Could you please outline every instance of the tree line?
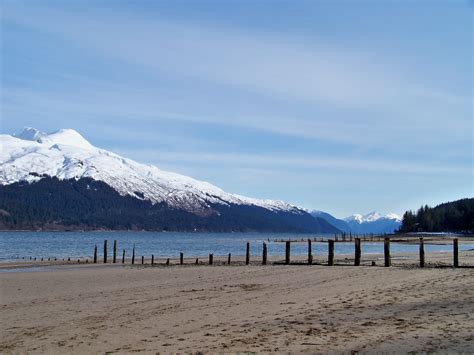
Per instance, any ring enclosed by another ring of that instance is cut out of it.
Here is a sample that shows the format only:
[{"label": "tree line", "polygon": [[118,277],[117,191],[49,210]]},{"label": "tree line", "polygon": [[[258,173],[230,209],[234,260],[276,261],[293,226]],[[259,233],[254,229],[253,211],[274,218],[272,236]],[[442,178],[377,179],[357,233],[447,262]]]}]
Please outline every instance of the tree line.
[{"label": "tree line", "polygon": [[426,205],[421,207],[415,212],[409,210],[404,213],[402,223],[398,232],[404,233],[411,232],[470,232],[474,231],[474,198],[466,198],[459,200],[441,204],[433,208]]},{"label": "tree line", "polygon": [[197,214],[172,207],[163,202],[154,204],[147,200],[143,200],[129,195],[123,196],[105,183],[88,178],[61,180],[55,177],[44,177],[33,184],[23,181],[8,185],[0,186],[0,230],[127,230],[172,231],[188,232],[192,231],[209,232],[247,232],[251,231],[272,232],[300,232],[335,233],[340,231],[321,219],[316,219],[307,213],[294,213],[282,211],[273,211],[257,206],[229,204],[209,204],[209,208],[201,213]]}]

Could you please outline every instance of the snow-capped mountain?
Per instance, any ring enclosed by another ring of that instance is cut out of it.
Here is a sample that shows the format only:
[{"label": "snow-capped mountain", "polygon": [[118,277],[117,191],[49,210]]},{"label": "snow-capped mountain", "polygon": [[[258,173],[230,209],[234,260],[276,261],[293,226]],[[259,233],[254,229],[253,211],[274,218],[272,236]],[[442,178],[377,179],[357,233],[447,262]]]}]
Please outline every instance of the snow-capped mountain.
[{"label": "snow-capped mountain", "polygon": [[138,163],[105,150],[94,147],[76,131],[71,129],[64,129],[48,134],[39,131],[33,128],[25,128],[23,132],[15,136],[1,135],[0,140],[2,147],[0,154],[0,184],[5,185],[20,181],[38,181],[42,175],[56,176],[60,179],[77,179],[87,177],[107,183],[122,195],[129,195],[142,199],[147,199],[154,203],[165,202],[172,206],[193,212],[208,208],[210,203],[225,204],[242,204],[258,206],[273,210],[292,211],[299,214],[300,209],[282,201],[253,199],[225,192],[214,185],[185,176],[161,170],[155,166]]},{"label": "snow-capped mountain", "polygon": [[380,214],[377,212],[372,212],[365,215],[359,214],[354,214],[344,219],[347,222],[357,222],[358,224],[374,222],[380,220],[380,219],[391,220],[401,222],[401,217],[397,215],[394,213],[390,213],[384,216]]},{"label": "snow-capped mountain", "polygon": [[350,232],[354,234],[387,233],[391,233],[395,230],[398,229],[401,223],[401,217],[393,213],[390,213],[384,216],[377,212],[372,212],[365,215],[359,214],[355,214],[343,219],[338,219],[328,213],[320,211],[312,211],[311,215],[325,219],[329,223],[344,232]]},{"label": "snow-capped mountain", "polygon": [[360,234],[375,233],[391,233],[398,229],[401,223],[401,218],[397,215],[393,213],[388,214],[384,216],[376,212],[372,212],[365,215],[355,214],[351,216],[344,219],[354,233]]},{"label": "snow-capped mountain", "polygon": [[[153,205],[164,204],[169,208],[183,211],[200,216],[219,215],[229,207],[242,206],[261,208],[274,213],[298,215],[306,218],[311,218],[304,210],[282,201],[256,199],[228,193],[209,183],[178,174],[161,170],[157,167],[136,162],[92,145],[76,131],[71,129],[63,129],[47,134],[33,128],[26,128],[18,135],[0,135],[0,186],[8,186],[21,182],[36,183],[47,178],[56,178],[60,181],[78,181],[82,179],[91,179],[98,182],[103,182],[124,197],[128,196],[140,200],[149,202]],[[331,228],[325,221],[319,219],[318,224]]]}]

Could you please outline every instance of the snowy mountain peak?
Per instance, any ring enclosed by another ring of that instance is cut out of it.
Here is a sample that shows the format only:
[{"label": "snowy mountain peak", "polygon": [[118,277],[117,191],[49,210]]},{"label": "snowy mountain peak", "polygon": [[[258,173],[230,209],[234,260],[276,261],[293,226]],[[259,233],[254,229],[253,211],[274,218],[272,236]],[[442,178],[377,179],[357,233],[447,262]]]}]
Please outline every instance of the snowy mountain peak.
[{"label": "snowy mountain peak", "polygon": [[310,213],[314,216],[322,218],[340,230],[346,232],[350,232],[354,234],[381,233],[392,233],[399,228],[401,221],[400,217],[394,213],[390,213],[384,216],[376,212],[372,212],[365,215],[359,214],[355,214],[342,220],[343,219],[338,219],[327,213],[320,211],[314,211]]},{"label": "snowy mountain peak", "polygon": [[401,219],[399,216],[394,213],[390,213],[385,216],[384,216],[377,212],[371,212],[365,215],[359,214],[354,214],[344,219],[347,222],[356,222],[360,224],[364,223],[368,223],[377,221],[381,219],[386,219],[400,221]]},{"label": "snowy mountain peak", "polygon": [[93,149],[94,147],[79,133],[73,129],[62,129],[48,134],[40,131],[38,129],[31,127],[25,127],[22,132],[18,134],[14,134],[13,137],[28,141],[33,141],[51,147],[55,145],[67,145],[77,147],[83,149]]},{"label": "snowy mountain peak", "polygon": [[63,129],[47,134],[33,128],[27,128],[18,135],[0,135],[0,185],[7,185],[21,181],[35,182],[46,176],[56,177],[61,180],[88,178],[104,182],[122,195],[127,195],[157,203],[165,202],[171,207],[181,209],[196,213],[211,209],[214,204],[225,205],[250,205],[262,207],[274,211],[285,211],[297,214],[303,213],[302,209],[281,201],[253,199],[229,193],[209,183],[171,172],[164,171],[154,166],[142,164],[105,150],[94,147],[76,131],[71,129]]},{"label": "snowy mountain peak", "polygon": [[395,220],[396,221],[401,222],[402,220],[402,218],[398,215],[394,213],[389,213],[384,217],[387,219]]},{"label": "snowy mountain peak", "polygon": [[41,139],[42,137],[46,135],[45,133],[40,131],[35,128],[31,127],[24,127],[23,131],[17,134],[14,134],[13,136],[20,139],[24,140],[33,141],[37,141]]}]

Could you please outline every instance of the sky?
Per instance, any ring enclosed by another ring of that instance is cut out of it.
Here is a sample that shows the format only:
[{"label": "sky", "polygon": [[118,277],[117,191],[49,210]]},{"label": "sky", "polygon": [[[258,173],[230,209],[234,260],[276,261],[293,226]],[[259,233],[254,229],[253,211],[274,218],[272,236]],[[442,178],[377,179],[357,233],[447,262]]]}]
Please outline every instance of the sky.
[{"label": "sky", "polygon": [[141,162],[210,182],[229,192],[260,198],[281,199],[305,208],[323,210],[340,217],[373,211],[402,213],[407,210],[473,196],[473,31],[473,2],[465,0],[425,1],[407,0],[359,1],[251,0],[103,1],[78,0],[48,1],[2,0],[0,4],[1,38],[0,133],[5,134],[20,132],[25,125],[49,132],[64,128],[74,128],[95,145]]}]

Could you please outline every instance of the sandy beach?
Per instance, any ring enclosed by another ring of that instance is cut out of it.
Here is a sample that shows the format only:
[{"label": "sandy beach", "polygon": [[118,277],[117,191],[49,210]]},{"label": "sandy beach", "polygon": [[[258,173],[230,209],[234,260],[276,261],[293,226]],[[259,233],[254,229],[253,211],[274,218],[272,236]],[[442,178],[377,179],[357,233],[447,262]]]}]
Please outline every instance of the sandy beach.
[{"label": "sandy beach", "polygon": [[[1,353],[119,353],[142,352],[146,353],[195,352],[315,352],[319,353],[359,351],[370,352],[421,352],[474,352],[474,268],[454,268],[376,267],[281,265],[181,266],[159,267],[102,264],[46,266],[32,269],[10,264],[0,275],[1,332],[0,349]],[[463,252],[461,260],[465,263],[473,258],[472,252]],[[435,257],[447,263],[451,256],[447,253]],[[402,259],[406,263],[417,259],[415,254]]]}]

